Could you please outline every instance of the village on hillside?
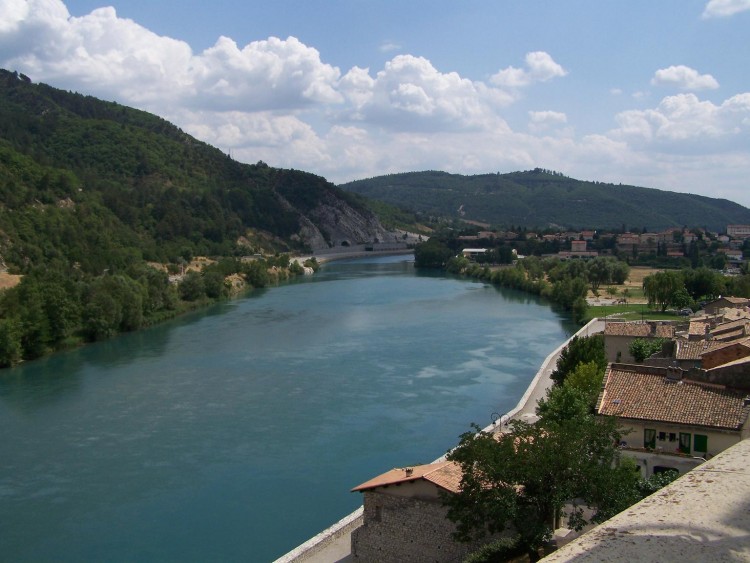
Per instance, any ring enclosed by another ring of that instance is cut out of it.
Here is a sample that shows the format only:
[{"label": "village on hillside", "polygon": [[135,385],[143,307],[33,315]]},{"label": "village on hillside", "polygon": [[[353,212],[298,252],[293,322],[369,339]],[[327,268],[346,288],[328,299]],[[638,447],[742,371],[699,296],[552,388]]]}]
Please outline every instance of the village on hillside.
[{"label": "village on hillside", "polygon": [[540,233],[523,230],[495,231],[477,230],[476,234],[458,236],[459,240],[466,244],[483,245],[464,248],[463,255],[482,263],[485,255],[491,255],[491,250],[499,244],[505,244],[527,249],[532,248],[542,256],[564,259],[580,258],[585,259],[600,256],[618,256],[634,262],[646,260],[674,260],[676,265],[687,262],[695,266],[695,262],[699,257],[710,256],[711,267],[731,273],[738,273],[745,257],[750,255],[750,225],[728,225],[724,234],[701,228],[672,228],[654,232],[611,232],[591,230],[571,231],[560,231]]}]

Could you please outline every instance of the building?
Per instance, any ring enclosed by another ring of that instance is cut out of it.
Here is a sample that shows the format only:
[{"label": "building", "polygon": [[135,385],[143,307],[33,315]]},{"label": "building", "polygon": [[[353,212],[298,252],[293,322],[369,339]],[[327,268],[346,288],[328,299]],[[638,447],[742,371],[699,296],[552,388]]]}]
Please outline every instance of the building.
[{"label": "building", "polygon": [[617,362],[636,363],[629,350],[630,344],[638,338],[649,339],[663,338],[668,339],[673,338],[675,333],[674,328],[671,324],[659,322],[606,322],[604,332],[605,351],[609,362]]},{"label": "building", "polygon": [[750,305],[750,299],[746,299],[745,297],[719,297],[719,298],[705,304],[703,308],[707,315],[716,315],[721,313],[722,309],[741,309]]},{"label": "building", "polygon": [[619,235],[618,235],[616,243],[618,251],[631,253],[638,248],[640,241],[639,235],[632,233],[624,233]]},{"label": "building", "polygon": [[750,225],[745,225],[736,224],[732,225],[727,225],[727,235],[733,238],[738,239],[745,239],[750,238]]},{"label": "building", "polygon": [[745,391],[689,378],[682,369],[613,363],[608,367],[596,408],[597,414],[616,417],[627,432],[622,445],[624,453],[636,460],[643,476],[649,476],[656,472],[673,469],[683,473],[749,436],[748,419],[750,404]]},{"label": "building", "polygon": [[458,493],[461,480],[461,468],[454,462],[445,461],[426,465],[393,469],[352,489],[363,493],[364,511],[363,525],[351,533],[351,554],[354,561],[381,563],[410,561],[418,563],[460,561],[488,540],[476,543],[459,543],[451,538],[456,526],[446,518],[447,511],[440,499],[441,492]]},{"label": "building", "polygon": [[733,362],[741,359],[750,357],[750,338],[742,338],[725,342],[710,341],[714,344],[710,349],[704,350],[701,354],[701,368],[707,370]]},{"label": "building", "polygon": [[483,255],[487,252],[487,248],[466,248],[462,250],[462,255],[470,260],[475,260],[479,256]]},{"label": "building", "polygon": [[587,252],[587,240],[572,240],[571,243],[571,251],[575,253],[578,252]]}]

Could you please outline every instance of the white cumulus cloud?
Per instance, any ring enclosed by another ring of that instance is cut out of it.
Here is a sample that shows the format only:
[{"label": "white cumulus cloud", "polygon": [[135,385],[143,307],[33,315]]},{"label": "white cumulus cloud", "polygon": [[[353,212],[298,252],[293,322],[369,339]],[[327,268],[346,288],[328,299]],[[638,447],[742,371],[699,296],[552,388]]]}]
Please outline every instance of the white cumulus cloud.
[{"label": "white cumulus cloud", "polygon": [[710,0],[704,9],[702,16],[704,18],[710,18],[729,17],[741,12],[748,10],[750,10],[750,0]]},{"label": "white cumulus cloud", "polygon": [[562,66],[555,62],[551,56],[547,53],[542,51],[528,52],[525,58],[526,67],[522,69],[511,66],[505,69],[501,70],[490,78],[490,82],[497,86],[509,88],[521,88],[529,85],[535,82],[545,82],[553,78],[565,76],[567,72]]},{"label": "white cumulus cloud", "polygon": [[509,104],[513,99],[504,92],[465,78],[454,72],[444,73],[437,70],[426,58],[409,55],[398,55],[386,63],[383,69],[372,78],[366,71],[356,68],[345,75],[339,85],[344,95],[357,103],[357,118],[364,121],[377,122],[379,126],[398,130],[455,129],[464,130],[498,126],[502,122],[496,115],[497,108]]},{"label": "white cumulus cloud", "polygon": [[619,128],[612,133],[615,138],[628,139],[632,142],[648,142],[675,143],[699,140],[703,142],[741,135],[750,134],[750,93],[736,95],[717,105],[709,101],[701,100],[693,93],[665,97],[657,108],[645,110],[632,110],[620,113],[616,118]]},{"label": "white cumulus cloud", "polygon": [[135,104],[142,104],[155,112],[179,102],[193,108],[258,110],[302,108],[314,103],[336,103],[344,100],[335,88],[341,74],[337,68],[321,62],[319,52],[291,36],[285,40],[273,37],[251,43],[241,48],[231,39],[221,36],[212,47],[196,55],[187,43],[155,34],[131,20],[118,17],[112,7],[97,9],[82,17],[71,17],[60,0],[3,0],[0,29],[0,62],[5,68],[21,69],[34,78],[54,82],[57,86],[83,88],[99,96]]},{"label": "white cumulus cloud", "polygon": [[700,74],[695,69],[682,65],[677,65],[662,69],[657,70],[650,84],[657,86],[672,86],[682,90],[688,90],[693,91],[711,89],[717,89],[719,84],[713,76],[709,74]]}]

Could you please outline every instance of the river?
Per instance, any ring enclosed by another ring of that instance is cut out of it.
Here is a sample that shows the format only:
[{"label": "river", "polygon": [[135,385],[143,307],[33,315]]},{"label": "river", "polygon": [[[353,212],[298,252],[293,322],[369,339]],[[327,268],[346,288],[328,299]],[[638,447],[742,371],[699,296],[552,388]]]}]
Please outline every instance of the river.
[{"label": "river", "polygon": [[444,453],[473,422],[486,426],[493,412],[503,413],[515,406],[546,355],[575,330],[568,320],[531,296],[467,280],[415,272],[411,257],[396,256],[327,263],[316,275],[252,294],[159,326],[0,372],[0,561],[272,561],[362,504],[352,487],[392,467],[430,462]]}]

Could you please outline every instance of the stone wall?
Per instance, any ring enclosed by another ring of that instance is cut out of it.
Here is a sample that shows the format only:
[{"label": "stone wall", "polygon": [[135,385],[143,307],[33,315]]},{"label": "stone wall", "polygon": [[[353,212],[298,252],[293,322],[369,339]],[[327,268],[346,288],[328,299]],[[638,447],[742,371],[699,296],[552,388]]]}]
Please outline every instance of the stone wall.
[{"label": "stone wall", "polygon": [[438,501],[428,501],[404,497],[398,497],[374,491],[365,491],[364,496],[364,525],[352,532],[352,559],[364,563],[401,563],[406,561],[413,563],[460,562],[467,555],[489,540],[471,544],[464,544],[454,541],[451,537],[456,528],[446,517],[447,509]]}]

